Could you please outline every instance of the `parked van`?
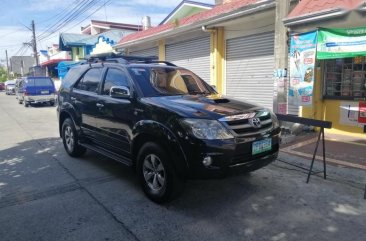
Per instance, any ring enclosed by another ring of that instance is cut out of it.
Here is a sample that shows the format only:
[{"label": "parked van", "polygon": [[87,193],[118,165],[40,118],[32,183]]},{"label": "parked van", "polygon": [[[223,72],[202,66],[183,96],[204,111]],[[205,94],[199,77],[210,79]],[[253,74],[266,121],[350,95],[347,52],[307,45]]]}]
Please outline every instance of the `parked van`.
[{"label": "parked van", "polygon": [[15,80],[9,80],[5,82],[5,87],[6,95],[11,95],[15,94]]},{"label": "parked van", "polygon": [[18,91],[17,90],[18,98],[18,104],[24,104],[25,107],[27,107],[31,104],[41,103],[39,104],[48,103],[52,106],[55,104],[55,87],[53,82],[50,77],[26,77],[19,82]]}]

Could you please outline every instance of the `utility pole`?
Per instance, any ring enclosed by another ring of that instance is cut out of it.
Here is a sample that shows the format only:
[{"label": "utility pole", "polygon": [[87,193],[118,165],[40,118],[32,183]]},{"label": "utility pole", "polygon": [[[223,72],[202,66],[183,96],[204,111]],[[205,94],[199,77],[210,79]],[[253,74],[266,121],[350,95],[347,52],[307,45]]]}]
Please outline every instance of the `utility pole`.
[{"label": "utility pole", "polygon": [[276,0],[276,4],[275,29],[275,45],[274,54],[275,58],[274,83],[275,88],[273,102],[273,109],[275,113],[287,114],[287,107],[288,103],[287,98],[287,88],[288,80],[287,76],[288,64],[288,48],[287,43],[288,39],[287,32],[288,31],[283,22],[283,21],[287,16],[289,12],[290,6],[290,0]]},{"label": "utility pole", "polygon": [[9,65],[8,58],[8,54],[7,50],[5,50],[6,58],[7,73],[7,79],[9,79]]},{"label": "utility pole", "polygon": [[40,65],[39,64],[38,54],[37,49],[37,45],[35,31],[35,27],[34,20],[32,20],[32,32],[33,36],[32,41],[32,46],[34,55],[36,62],[36,66]]}]

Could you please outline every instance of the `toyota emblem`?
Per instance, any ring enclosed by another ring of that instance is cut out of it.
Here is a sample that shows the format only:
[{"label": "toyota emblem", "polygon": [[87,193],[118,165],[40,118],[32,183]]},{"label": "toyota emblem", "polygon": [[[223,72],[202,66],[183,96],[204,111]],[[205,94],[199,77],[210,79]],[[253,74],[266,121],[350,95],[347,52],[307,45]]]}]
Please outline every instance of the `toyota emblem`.
[{"label": "toyota emblem", "polygon": [[260,128],[261,126],[261,122],[259,118],[251,118],[250,120],[249,118],[249,123],[252,127],[256,128]]}]

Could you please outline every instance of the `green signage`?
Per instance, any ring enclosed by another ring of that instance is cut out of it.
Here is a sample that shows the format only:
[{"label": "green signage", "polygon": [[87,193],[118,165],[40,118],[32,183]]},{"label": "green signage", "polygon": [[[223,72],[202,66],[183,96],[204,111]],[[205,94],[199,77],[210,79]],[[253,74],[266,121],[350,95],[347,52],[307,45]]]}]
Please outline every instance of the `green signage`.
[{"label": "green signage", "polygon": [[328,59],[343,58],[361,56],[366,56],[366,27],[361,27],[359,28],[335,29],[319,28],[318,34],[317,47],[317,59]]}]

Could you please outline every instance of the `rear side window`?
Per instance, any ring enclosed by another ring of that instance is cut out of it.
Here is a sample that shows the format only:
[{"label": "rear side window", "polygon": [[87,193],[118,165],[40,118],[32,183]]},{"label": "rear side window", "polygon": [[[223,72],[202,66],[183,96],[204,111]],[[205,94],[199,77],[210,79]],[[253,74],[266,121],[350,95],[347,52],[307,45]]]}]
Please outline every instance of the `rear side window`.
[{"label": "rear side window", "polygon": [[76,88],[82,90],[93,92],[98,92],[98,88],[101,76],[102,70],[101,68],[92,68],[85,73],[83,77],[78,83],[75,87]]},{"label": "rear side window", "polygon": [[113,86],[124,86],[129,87],[129,84],[128,79],[124,71],[117,69],[112,68],[108,69],[107,75],[106,75],[102,94],[105,95],[109,95],[110,91],[110,88]]}]

